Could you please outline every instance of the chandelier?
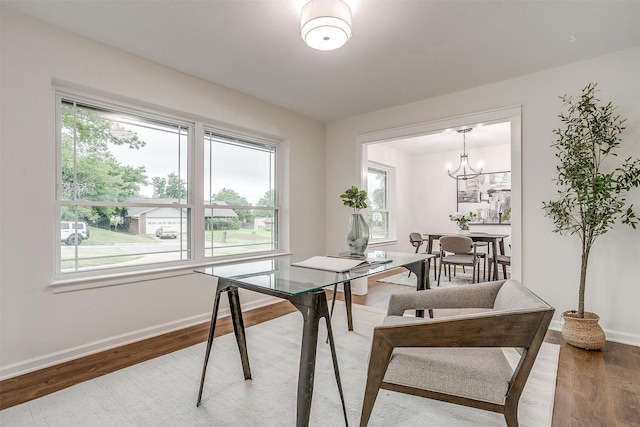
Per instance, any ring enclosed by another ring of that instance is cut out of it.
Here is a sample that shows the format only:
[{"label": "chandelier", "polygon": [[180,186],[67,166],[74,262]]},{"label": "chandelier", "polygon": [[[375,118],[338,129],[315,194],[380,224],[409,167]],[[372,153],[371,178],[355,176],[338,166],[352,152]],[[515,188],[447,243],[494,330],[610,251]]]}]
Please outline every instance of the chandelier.
[{"label": "chandelier", "polygon": [[[447,168],[447,172],[450,177],[454,179],[460,179],[465,180],[475,178],[482,173],[482,167],[475,169],[471,167],[468,161],[468,155],[466,152],[466,133],[472,131],[472,128],[467,128],[456,131],[463,134],[463,152],[460,156],[460,163],[456,169],[452,171],[449,165]],[[458,175],[459,171],[462,174]],[[471,173],[467,173],[468,170]]]}]

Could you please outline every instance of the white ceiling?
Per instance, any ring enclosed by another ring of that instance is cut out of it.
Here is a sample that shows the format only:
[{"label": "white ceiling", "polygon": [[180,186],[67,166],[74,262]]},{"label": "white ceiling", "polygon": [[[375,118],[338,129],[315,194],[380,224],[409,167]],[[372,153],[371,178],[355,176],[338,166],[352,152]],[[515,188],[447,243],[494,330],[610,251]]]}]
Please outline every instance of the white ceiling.
[{"label": "white ceiling", "polygon": [[[463,135],[454,129],[447,129],[447,130],[430,134],[397,140],[384,142],[382,144],[395,149],[415,155],[451,151],[462,151],[463,143]],[[511,128],[508,122],[483,125],[470,124],[471,131],[466,134],[466,148],[479,148],[497,145],[509,145],[511,141]]]},{"label": "white ceiling", "polygon": [[0,0],[2,5],[108,45],[321,121],[330,121],[404,104],[531,73],[638,45],[640,41],[640,1],[526,1],[522,0],[482,1],[348,0],[353,12],[353,38],[337,51],[322,52],[309,48],[301,41],[299,11],[306,0],[151,1],[135,0]]}]

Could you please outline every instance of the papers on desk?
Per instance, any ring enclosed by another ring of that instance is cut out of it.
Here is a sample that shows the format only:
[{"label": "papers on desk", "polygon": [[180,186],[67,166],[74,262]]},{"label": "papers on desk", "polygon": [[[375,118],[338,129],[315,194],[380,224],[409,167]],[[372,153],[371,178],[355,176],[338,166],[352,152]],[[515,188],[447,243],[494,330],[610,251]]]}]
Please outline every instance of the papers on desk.
[{"label": "papers on desk", "polygon": [[359,267],[363,267],[393,261],[390,259],[383,259],[376,260],[358,259],[338,257],[320,256],[315,256],[306,260],[290,264],[294,266],[302,267],[335,272],[344,272],[352,270]]}]

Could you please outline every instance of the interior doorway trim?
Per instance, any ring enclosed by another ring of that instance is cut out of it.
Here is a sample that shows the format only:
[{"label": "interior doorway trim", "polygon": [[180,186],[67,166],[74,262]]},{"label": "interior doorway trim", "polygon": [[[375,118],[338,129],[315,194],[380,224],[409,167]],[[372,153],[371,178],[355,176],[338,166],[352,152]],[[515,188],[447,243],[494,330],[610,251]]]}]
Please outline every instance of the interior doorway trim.
[{"label": "interior doorway trim", "polygon": [[360,134],[356,136],[356,142],[362,147],[359,151],[361,170],[361,176],[366,177],[367,159],[367,148],[369,144],[385,142],[428,134],[463,126],[509,122],[511,130],[511,140],[510,144],[512,191],[511,236],[511,250],[512,256],[511,277],[519,280],[523,278],[522,266],[523,252],[522,229],[522,126],[521,119],[522,107],[518,105],[454,117],[439,119],[432,121]]}]

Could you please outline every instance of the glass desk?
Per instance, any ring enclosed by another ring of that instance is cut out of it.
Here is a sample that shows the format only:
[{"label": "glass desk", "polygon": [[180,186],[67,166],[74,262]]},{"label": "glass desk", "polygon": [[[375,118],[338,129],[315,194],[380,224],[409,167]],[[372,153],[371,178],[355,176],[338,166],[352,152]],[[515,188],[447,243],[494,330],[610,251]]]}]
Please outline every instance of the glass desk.
[{"label": "glass desk", "polygon": [[244,326],[238,292],[238,287],[288,300],[301,312],[304,321],[298,381],[296,426],[308,426],[312,399],[319,325],[320,318],[325,319],[335,375],[341,400],[345,422],[348,426],[346,410],[337,361],[327,300],[324,287],[334,286],[334,300],[337,284],[343,283],[349,328],[352,331],[351,314],[351,298],[350,281],[400,267],[404,267],[418,275],[417,290],[429,289],[429,281],[426,269],[426,261],[434,256],[427,254],[417,254],[373,251],[367,253],[367,259],[372,264],[342,273],[333,272],[293,266],[293,263],[307,259],[299,257],[281,257],[222,266],[202,268],[195,271],[218,279],[201,379],[197,405],[201,402],[207,366],[212,347],[221,295],[224,291],[228,295],[231,317],[242,364],[245,381],[251,377]]}]

